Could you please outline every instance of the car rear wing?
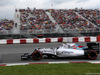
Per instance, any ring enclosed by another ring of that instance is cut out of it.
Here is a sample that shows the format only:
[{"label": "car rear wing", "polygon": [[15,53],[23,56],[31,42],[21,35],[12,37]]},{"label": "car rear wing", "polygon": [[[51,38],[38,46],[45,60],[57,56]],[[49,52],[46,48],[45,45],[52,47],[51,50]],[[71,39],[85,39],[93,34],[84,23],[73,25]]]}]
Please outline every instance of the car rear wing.
[{"label": "car rear wing", "polygon": [[87,43],[88,49],[91,50],[95,50],[99,55],[99,43]]}]

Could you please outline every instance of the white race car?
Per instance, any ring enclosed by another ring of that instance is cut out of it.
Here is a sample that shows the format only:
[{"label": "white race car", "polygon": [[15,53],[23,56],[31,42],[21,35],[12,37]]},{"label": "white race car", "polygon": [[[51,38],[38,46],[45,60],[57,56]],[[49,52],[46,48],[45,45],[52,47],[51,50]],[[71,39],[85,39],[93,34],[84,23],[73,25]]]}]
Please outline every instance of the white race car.
[{"label": "white race car", "polygon": [[74,43],[65,43],[67,44],[64,43],[63,45],[56,48],[39,48],[35,49],[32,53],[26,53],[20,57],[22,58],[20,59],[24,60],[30,58],[32,58],[36,60],[40,60],[41,59],[43,55],[47,55],[49,57],[47,58],[51,58],[56,57],[54,58],[61,57],[79,57],[77,56],[81,57],[79,56],[84,56],[89,59],[93,60],[96,59],[99,53],[99,43],[87,43],[87,46],[89,47],[85,47]]}]

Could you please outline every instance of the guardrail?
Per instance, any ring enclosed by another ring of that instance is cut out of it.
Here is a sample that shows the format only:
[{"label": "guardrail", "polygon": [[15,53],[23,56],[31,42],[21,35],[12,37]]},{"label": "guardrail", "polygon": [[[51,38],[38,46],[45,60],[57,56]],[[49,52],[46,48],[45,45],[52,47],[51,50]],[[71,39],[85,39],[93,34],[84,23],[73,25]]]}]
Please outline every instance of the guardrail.
[{"label": "guardrail", "polygon": [[0,40],[0,44],[22,44],[35,43],[48,43],[59,42],[63,42],[63,38],[40,38],[36,39],[38,38],[35,38],[31,39],[12,39],[4,40]]},{"label": "guardrail", "polygon": [[35,43],[48,43],[61,42],[71,42],[69,43],[73,42],[71,43],[78,42],[100,42],[100,35],[96,37],[70,37],[56,38],[40,38],[26,39],[12,39],[4,40],[0,40],[0,44],[22,44]]}]

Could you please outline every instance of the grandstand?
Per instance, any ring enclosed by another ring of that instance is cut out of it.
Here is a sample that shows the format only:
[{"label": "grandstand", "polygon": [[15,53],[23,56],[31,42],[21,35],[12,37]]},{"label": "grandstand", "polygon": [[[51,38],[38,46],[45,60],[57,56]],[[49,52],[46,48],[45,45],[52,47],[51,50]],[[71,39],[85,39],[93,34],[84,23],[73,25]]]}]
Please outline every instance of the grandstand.
[{"label": "grandstand", "polygon": [[99,35],[100,19],[100,10],[96,9],[92,10],[94,9],[35,9],[37,8],[31,9],[29,7],[26,9],[16,9],[15,12],[14,16],[14,20],[10,20],[4,19],[0,20],[0,34],[3,35],[9,35],[9,37],[18,38],[22,38],[20,37],[26,38],[24,37],[29,38],[37,37],[37,35],[42,35],[46,37],[53,37],[76,36],[94,36]]}]

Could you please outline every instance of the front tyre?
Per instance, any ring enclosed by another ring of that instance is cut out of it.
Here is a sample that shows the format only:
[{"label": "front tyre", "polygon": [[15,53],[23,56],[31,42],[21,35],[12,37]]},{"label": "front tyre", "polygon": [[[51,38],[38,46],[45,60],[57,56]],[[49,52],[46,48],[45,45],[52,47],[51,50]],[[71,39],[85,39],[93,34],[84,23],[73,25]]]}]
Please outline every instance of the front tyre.
[{"label": "front tyre", "polygon": [[90,51],[88,51],[86,55],[88,59],[95,60],[96,59],[98,55],[96,51],[92,50]]},{"label": "front tyre", "polygon": [[32,54],[32,58],[35,60],[40,60],[42,57],[42,53],[39,51],[34,51]]}]

